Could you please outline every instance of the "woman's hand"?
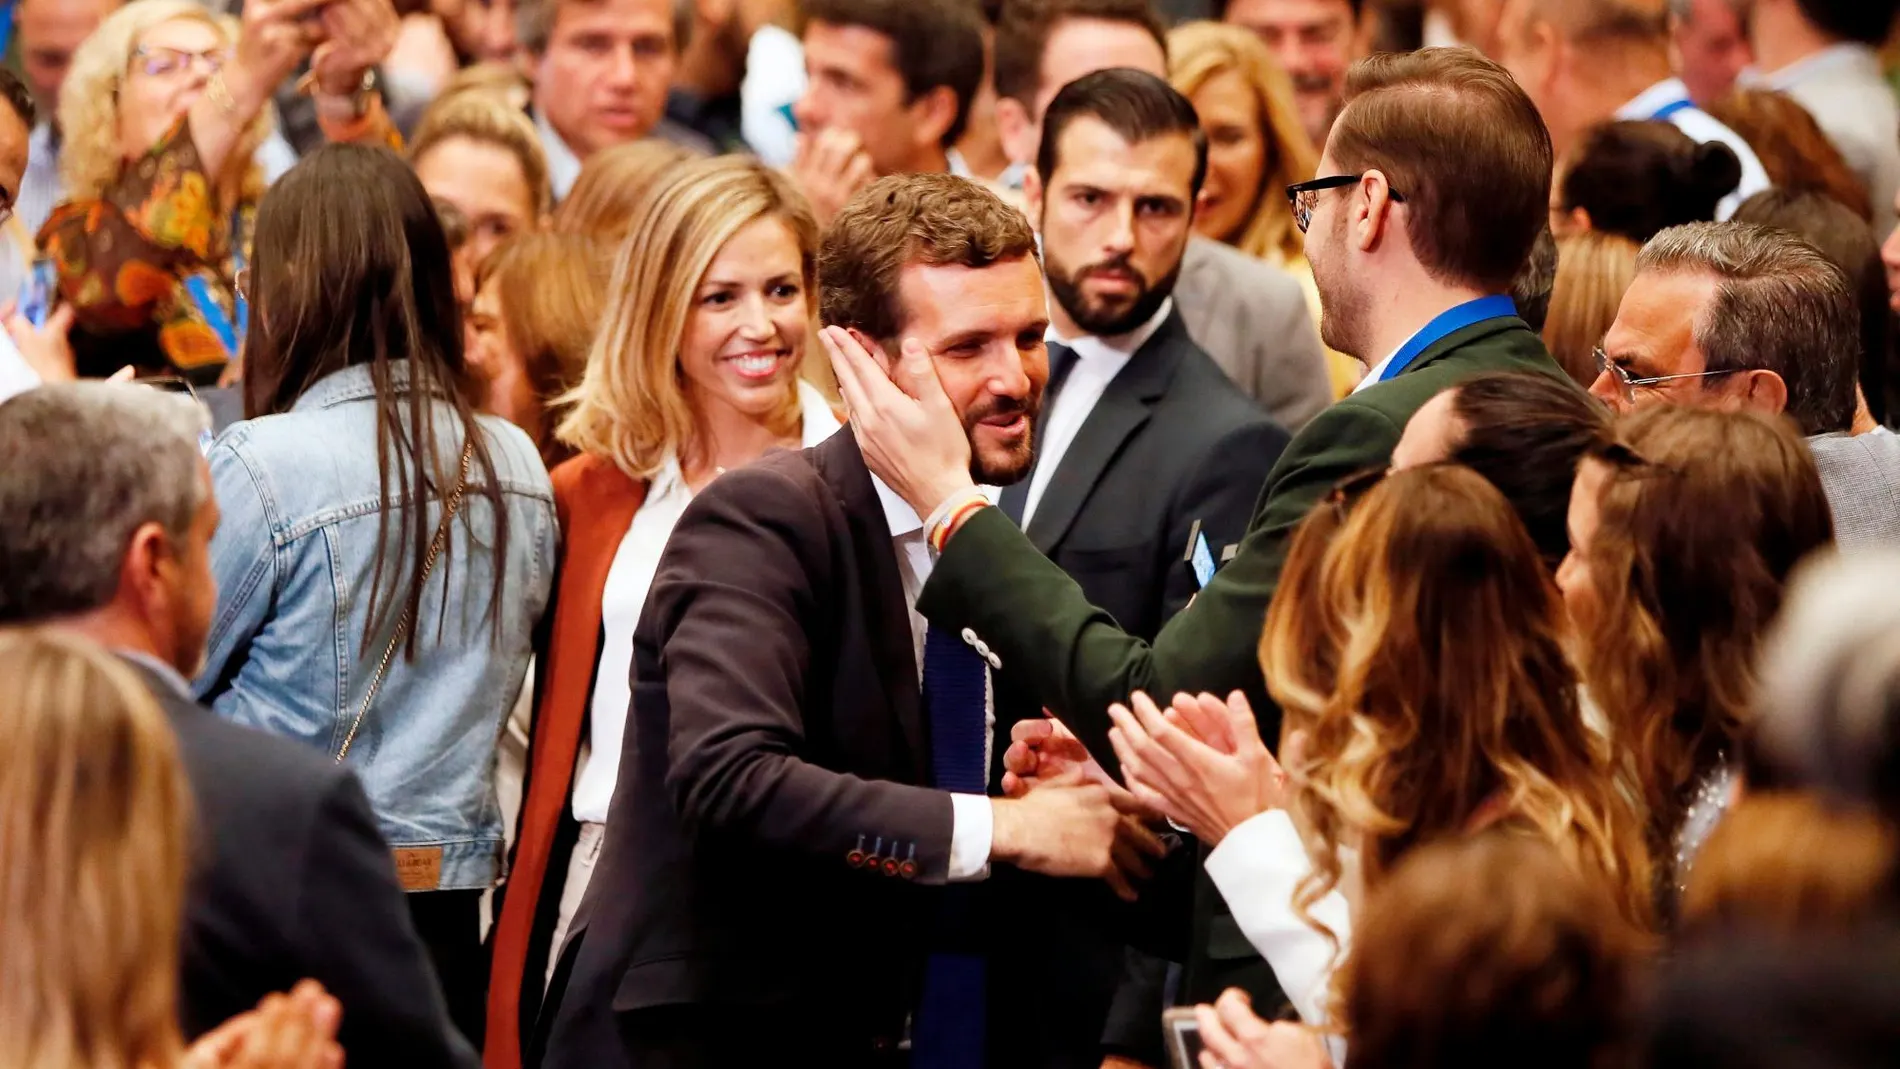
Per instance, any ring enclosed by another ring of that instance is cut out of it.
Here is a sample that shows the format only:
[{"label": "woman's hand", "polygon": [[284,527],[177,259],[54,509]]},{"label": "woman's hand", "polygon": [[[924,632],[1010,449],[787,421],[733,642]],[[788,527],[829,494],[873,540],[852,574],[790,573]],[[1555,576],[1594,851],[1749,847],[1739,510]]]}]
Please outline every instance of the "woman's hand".
[{"label": "woman's hand", "polygon": [[1234,826],[1258,814],[1285,805],[1288,794],[1287,778],[1262,741],[1250,705],[1238,690],[1223,703],[1212,695],[1178,695],[1165,715],[1144,692],[1132,695],[1131,706],[1115,705],[1108,711],[1116,726],[1109,732],[1128,785],[1136,799],[1182,824],[1210,847],[1218,844]]},{"label": "woman's hand", "polygon": [[383,62],[394,48],[401,30],[401,22],[390,0],[334,0],[321,11],[320,23],[326,39],[314,51],[312,63],[318,95],[329,97],[352,97],[362,87],[365,72]]},{"label": "woman's hand", "polygon": [[77,378],[75,356],[69,341],[69,333],[74,321],[74,309],[70,303],[62,303],[48,316],[44,325],[36,327],[10,303],[0,313],[0,320],[14,346],[42,383],[55,383],[72,381]]},{"label": "woman's hand", "polygon": [[344,1052],[335,1039],[341,1016],[341,1005],[313,980],[304,980],[288,994],[267,995],[255,1009],[230,1020],[192,1045],[185,1056],[189,1069],[343,1069]]},{"label": "woman's hand", "polygon": [[278,86],[298,67],[322,36],[322,30],[307,17],[335,0],[247,0],[243,7],[239,35],[232,60],[220,74],[238,109],[251,112],[239,125],[248,125]]},{"label": "woman's hand", "polygon": [[1204,1048],[1199,1060],[1203,1069],[1332,1069],[1331,1060],[1320,1037],[1306,1026],[1288,1022],[1266,1022],[1253,1013],[1247,993],[1231,987],[1212,1005],[1202,1004],[1195,1009]]}]

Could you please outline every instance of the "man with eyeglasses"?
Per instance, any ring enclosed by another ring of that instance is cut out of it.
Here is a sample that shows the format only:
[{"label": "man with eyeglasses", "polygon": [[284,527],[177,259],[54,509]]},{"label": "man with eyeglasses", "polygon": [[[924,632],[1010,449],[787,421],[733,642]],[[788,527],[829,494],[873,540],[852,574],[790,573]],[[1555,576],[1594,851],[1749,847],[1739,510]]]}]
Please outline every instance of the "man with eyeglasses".
[{"label": "man with eyeglasses", "polygon": [[1784,414],[1806,434],[1836,521],[1836,540],[1842,547],[1900,542],[1900,437],[1882,429],[1858,436],[1850,435],[1857,397],[1860,314],[1845,273],[1811,244],[1783,230],[1742,223],[1698,223],[1664,230],[1644,247],[1616,318],[1597,353],[1599,373],[1589,391],[1620,412],[1660,404]]},{"label": "man with eyeglasses", "polygon": [[[1360,389],[1304,425],[1277,461],[1238,553],[1149,643],[1129,634],[1100,609],[997,508],[977,507],[932,523],[943,550],[916,606],[932,625],[980,634],[1001,657],[1024,663],[1024,682],[1105,767],[1115,770],[1107,708],[1139,690],[1164,698],[1181,691],[1243,692],[1262,721],[1263,738],[1278,738],[1278,714],[1269,701],[1255,649],[1294,531],[1336,484],[1365,469],[1386,467],[1407,419],[1441,389],[1487,371],[1518,371],[1563,376],[1537,336],[1514,314],[1507,293],[1545,224],[1552,160],[1549,137],[1531,102],[1502,68],[1467,49],[1432,49],[1373,57],[1356,64],[1347,80],[1347,104],[1331,130],[1318,181],[1289,190],[1307,231],[1306,248],[1320,291],[1324,340],[1372,368]],[[928,366],[902,359],[886,370],[858,354],[843,350],[832,357],[841,364],[855,433],[871,469],[923,516],[972,492],[963,429]],[[1197,892],[1194,934],[1181,994],[1188,1001],[1207,1001],[1258,959],[1205,880]],[[1274,996],[1270,976],[1255,989],[1261,1011]]]}]

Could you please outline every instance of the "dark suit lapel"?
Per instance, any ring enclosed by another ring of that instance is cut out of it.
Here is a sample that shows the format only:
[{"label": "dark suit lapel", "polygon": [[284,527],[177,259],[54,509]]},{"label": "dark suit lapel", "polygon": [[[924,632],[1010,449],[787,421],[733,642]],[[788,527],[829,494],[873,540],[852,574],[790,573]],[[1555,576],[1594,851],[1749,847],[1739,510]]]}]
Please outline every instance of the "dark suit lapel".
[{"label": "dark suit lapel", "polygon": [[1178,311],[1174,311],[1111,381],[1062,456],[1059,468],[1051,475],[1025,533],[1044,554],[1051,554],[1068,532],[1101,475],[1126,442],[1149,418],[1154,404],[1164,395],[1182,356],[1187,335]]},{"label": "dark suit lapel", "polygon": [[896,714],[906,742],[924,771],[930,768],[911,621],[894,544],[883,507],[852,431],[848,426],[808,452],[823,479],[837,492],[851,532],[853,560],[863,580],[867,602],[863,608],[882,687]]}]

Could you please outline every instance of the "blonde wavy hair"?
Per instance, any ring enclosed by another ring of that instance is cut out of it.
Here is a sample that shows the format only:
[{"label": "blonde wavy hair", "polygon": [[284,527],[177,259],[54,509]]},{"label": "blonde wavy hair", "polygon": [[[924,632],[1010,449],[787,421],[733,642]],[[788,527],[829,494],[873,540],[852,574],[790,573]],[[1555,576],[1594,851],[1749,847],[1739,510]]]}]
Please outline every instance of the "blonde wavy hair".
[{"label": "blonde wavy hair", "polygon": [[[676,453],[684,465],[705,447],[679,364],[679,350],[698,286],[718,252],[737,232],[757,219],[777,218],[790,229],[800,248],[803,287],[811,317],[804,359],[808,366],[818,360],[816,258],[819,231],[806,199],[786,177],[753,159],[731,156],[691,162],[664,170],[654,191],[637,209],[616,258],[607,297],[609,312],[592,347],[580,385],[560,401],[572,406],[556,430],[559,440],[578,452],[607,457],[633,480],[649,479],[661,470],[669,453]],[[769,417],[769,428],[780,437],[795,435],[801,418],[797,390],[789,385],[782,403]]]},{"label": "blonde wavy hair", "polygon": [[1578,680],[1566,657],[1563,606],[1546,564],[1502,493],[1468,468],[1439,464],[1393,473],[1368,492],[1347,514],[1343,495],[1319,506],[1296,534],[1260,645],[1261,661],[1271,693],[1284,709],[1286,728],[1308,736],[1293,810],[1309,833],[1314,870],[1295,894],[1297,911],[1317,928],[1309,908],[1341,883],[1344,851],[1357,848],[1364,890],[1370,894],[1411,849],[1434,840],[1459,837],[1490,820],[1525,830],[1557,847],[1580,872],[1604,882],[1632,924],[1653,927],[1651,867],[1639,816],[1615,781],[1608,747],[1586,727],[1578,703]]},{"label": "blonde wavy hair", "polygon": [[[133,0],[106,17],[75,52],[61,91],[58,118],[65,140],[59,157],[60,174],[70,200],[99,198],[121,175],[128,160],[119,139],[119,90],[141,38],[153,28],[177,20],[198,21],[216,28],[232,46],[239,36],[235,19],[212,14],[197,0]],[[263,179],[252,161],[257,150],[274,128],[273,110],[267,105],[240,138],[216,184],[221,191],[246,197],[261,196]]]},{"label": "blonde wavy hair", "polygon": [[0,1007],[0,1064],[38,1069],[153,1069],[181,1064],[177,998],[191,808],[189,790],[168,721],[132,669],[88,641],[46,629],[0,629],[0,678],[8,682],[0,704],[0,732],[8,741],[0,763]]},{"label": "blonde wavy hair", "polygon": [[1288,185],[1313,178],[1320,156],[1303,127],[1294,100],[1291,81],[1257,35],[1242,27],[1207,21],[1193,21],[1178,26],[1169,33],[1167,45],[1171,84],[1184,96],[1191,97],[1211,79],[1230,72],[1238,74],[1255,95],[1266,153],[1261,182],[1246,222],[1237,233],[1220,238],[1251,255],[1277,263],[1304,257],[1303,239],[1282,190]]}]

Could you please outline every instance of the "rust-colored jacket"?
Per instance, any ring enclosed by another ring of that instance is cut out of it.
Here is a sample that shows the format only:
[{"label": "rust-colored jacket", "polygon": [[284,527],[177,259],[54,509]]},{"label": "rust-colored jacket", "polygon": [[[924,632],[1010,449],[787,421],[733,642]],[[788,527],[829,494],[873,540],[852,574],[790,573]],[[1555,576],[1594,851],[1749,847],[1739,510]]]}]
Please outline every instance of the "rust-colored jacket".
[{"label": "rust-colored jacket", "polygon": [[485,1069],[520,1069],[523,1043],[521,1013],[524,987],[538,995],[544,972],[528,974],[529,957],[561,823],[570,806],[575,766],[600,653],[604,589],[614,557],[648,489],[603,457],[583,454],[558,465],[551,475],[563,539],[553,602],[537,649],[536,702],[514,857],[494,935],[485,1056]]}]

